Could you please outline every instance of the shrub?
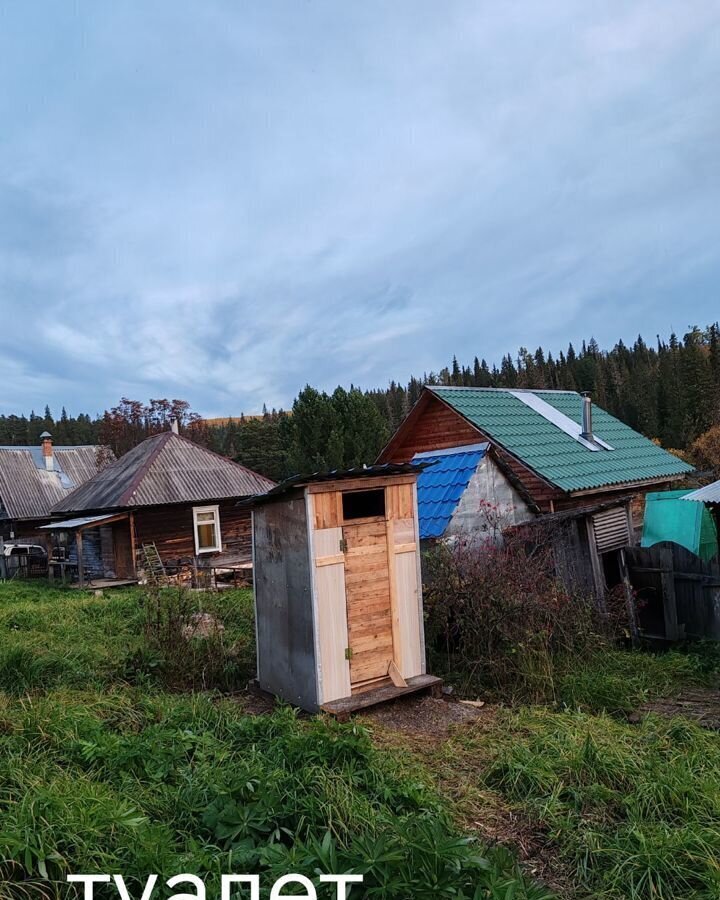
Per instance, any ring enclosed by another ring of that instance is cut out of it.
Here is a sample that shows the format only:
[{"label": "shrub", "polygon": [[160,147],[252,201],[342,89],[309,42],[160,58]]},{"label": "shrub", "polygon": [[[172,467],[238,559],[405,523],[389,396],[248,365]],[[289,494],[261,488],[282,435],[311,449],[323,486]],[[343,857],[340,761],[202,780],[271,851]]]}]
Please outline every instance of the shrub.
[{"label": "shrub", "polygon": [[223,621],[222,612],[211,593],[198,594],[183,588],[165,588],[152,587],[147,589],[144,599],[144,628],[145,644],[139,651],[125,661],[126,672],[132,676],[147,675],[158,676],[166,687],[173,689],[206,690],[211,689],[230,690],[243,687],[251,673],[250,659],[246,650],[251,649],[250,630],[240,634],[234,642]]},{"label": "shrub", "polygon": [[558,660],[569,655],[582,655],[595,645],[604,626],[599,620],[593,601],[581,595],[571,595],[557,575],[551,543],[528,539],[527,533],[514,532],[497,541],[437,545],[424,556],[424,590],[427,642],[434,657],[433,664],[455,677],[464,691],[492,688],[501,694],[537,702],[556,699],[556,665]]}]

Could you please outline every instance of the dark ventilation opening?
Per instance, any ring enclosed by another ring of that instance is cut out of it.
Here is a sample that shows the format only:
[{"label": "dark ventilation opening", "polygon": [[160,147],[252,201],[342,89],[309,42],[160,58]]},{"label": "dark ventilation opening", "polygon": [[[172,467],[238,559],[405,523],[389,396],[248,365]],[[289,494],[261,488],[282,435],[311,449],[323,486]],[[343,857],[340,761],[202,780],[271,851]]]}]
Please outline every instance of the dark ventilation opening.
[{"label": "dark ventilation opening", "polygon": [[606,584],[609,589],[613,588],[622,583],[622,576],[620,570],[619,551],[611,551],[599,554],[601,561]]},{"label": "dark ventilation opening", "polygon": [[385,493],[384,489],[344,492],[342,496],[344,521],[385,515]]}]

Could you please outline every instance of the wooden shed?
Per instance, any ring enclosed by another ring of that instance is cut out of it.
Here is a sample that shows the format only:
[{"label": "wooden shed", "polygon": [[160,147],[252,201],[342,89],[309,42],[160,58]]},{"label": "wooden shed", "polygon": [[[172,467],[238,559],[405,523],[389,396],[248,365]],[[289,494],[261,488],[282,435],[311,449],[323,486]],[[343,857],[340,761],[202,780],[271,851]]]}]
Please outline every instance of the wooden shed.
[{"label": "wooden shed", "polygon": [[440,685],[440,679],[426,674],[421,589],[416,491],[417,466],[405,464],[377,466],[290,479],[256,500],[253,511],[253,554],[257,640],[258,687],[309,711],[321,709],[340,715],[409,692]]}]

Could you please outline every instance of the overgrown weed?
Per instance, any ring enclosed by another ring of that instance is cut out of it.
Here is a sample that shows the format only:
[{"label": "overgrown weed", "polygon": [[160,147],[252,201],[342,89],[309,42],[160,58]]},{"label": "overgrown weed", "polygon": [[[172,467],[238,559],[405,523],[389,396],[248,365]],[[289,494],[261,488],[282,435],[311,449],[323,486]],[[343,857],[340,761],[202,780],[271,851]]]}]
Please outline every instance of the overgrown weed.
[{"label": "overgrown weed", "polygon": [[[213,595],[131,590],[97,596],[77,591],[48,591],[44,586],[0,586],[0,720],[0,858],[7,860],[0,874],[2,896],[67,897],[66,872],[123,872],[135,893],[151,871],[167,876],[190,870],[204,877],[210,896],[219,896],[218,879],[222,872],[258,872],[271,882],[281,874],[356,871],[365,875],[365,886],[352,895],[398,900],[446,897],[458,900],[548,900],[550,892],[524,878],[508,851],[484,848],[458,831],[429,778],[393,755],[375,750],[363,728],[296,716],[289,708],[256,718],[245,714],[239,703],[197,690],[243,685],[255,662],[251,592],[229,591]],[[204,635],[192,632],[196,622],[204,622]]]}]

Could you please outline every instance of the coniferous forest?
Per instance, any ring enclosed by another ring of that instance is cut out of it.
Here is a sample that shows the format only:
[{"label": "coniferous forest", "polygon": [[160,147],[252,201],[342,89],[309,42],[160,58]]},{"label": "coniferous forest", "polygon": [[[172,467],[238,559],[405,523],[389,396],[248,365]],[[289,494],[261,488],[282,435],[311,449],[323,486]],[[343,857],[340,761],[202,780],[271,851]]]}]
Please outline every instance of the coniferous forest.
[{"label": "coniferous forest", "polygon": [[262,415],[242,415],[211,427],[183,401],[152,400],[147,404],[126,399],[95,418],[83,413],[70,417],[64,408],[56,419],[47,406],[41,415],[0,415],[0,445],[38,444],[41,431],[50,431],[56,444],[103,443],[120,455],[149,435],[168,429],[170,418],[179,418],[185,433],[203,444],[276,480],[296,472],[356,465],[372,461],[418,397],[424,383],[464,386],[541,388],[589,391],[597,404],[647,436],[684,455],[704,468],[720,467],[720,327],[717,322],[703,329],[693,325],[681,338],[674,334],[648,342],[640,336],[630,347],[620,340],[611,350],[601,350],[594,338],[555,354],[540,347],[533,352],[524,347],[491,363],[479,358],[461,363],[455,357],[447,368],[413,377],[405,384],[391,382],[388,387],[368,390],[338,388],[330,394],[306,386],[295,399],[290,416],[281,410],[263,410]]}]

